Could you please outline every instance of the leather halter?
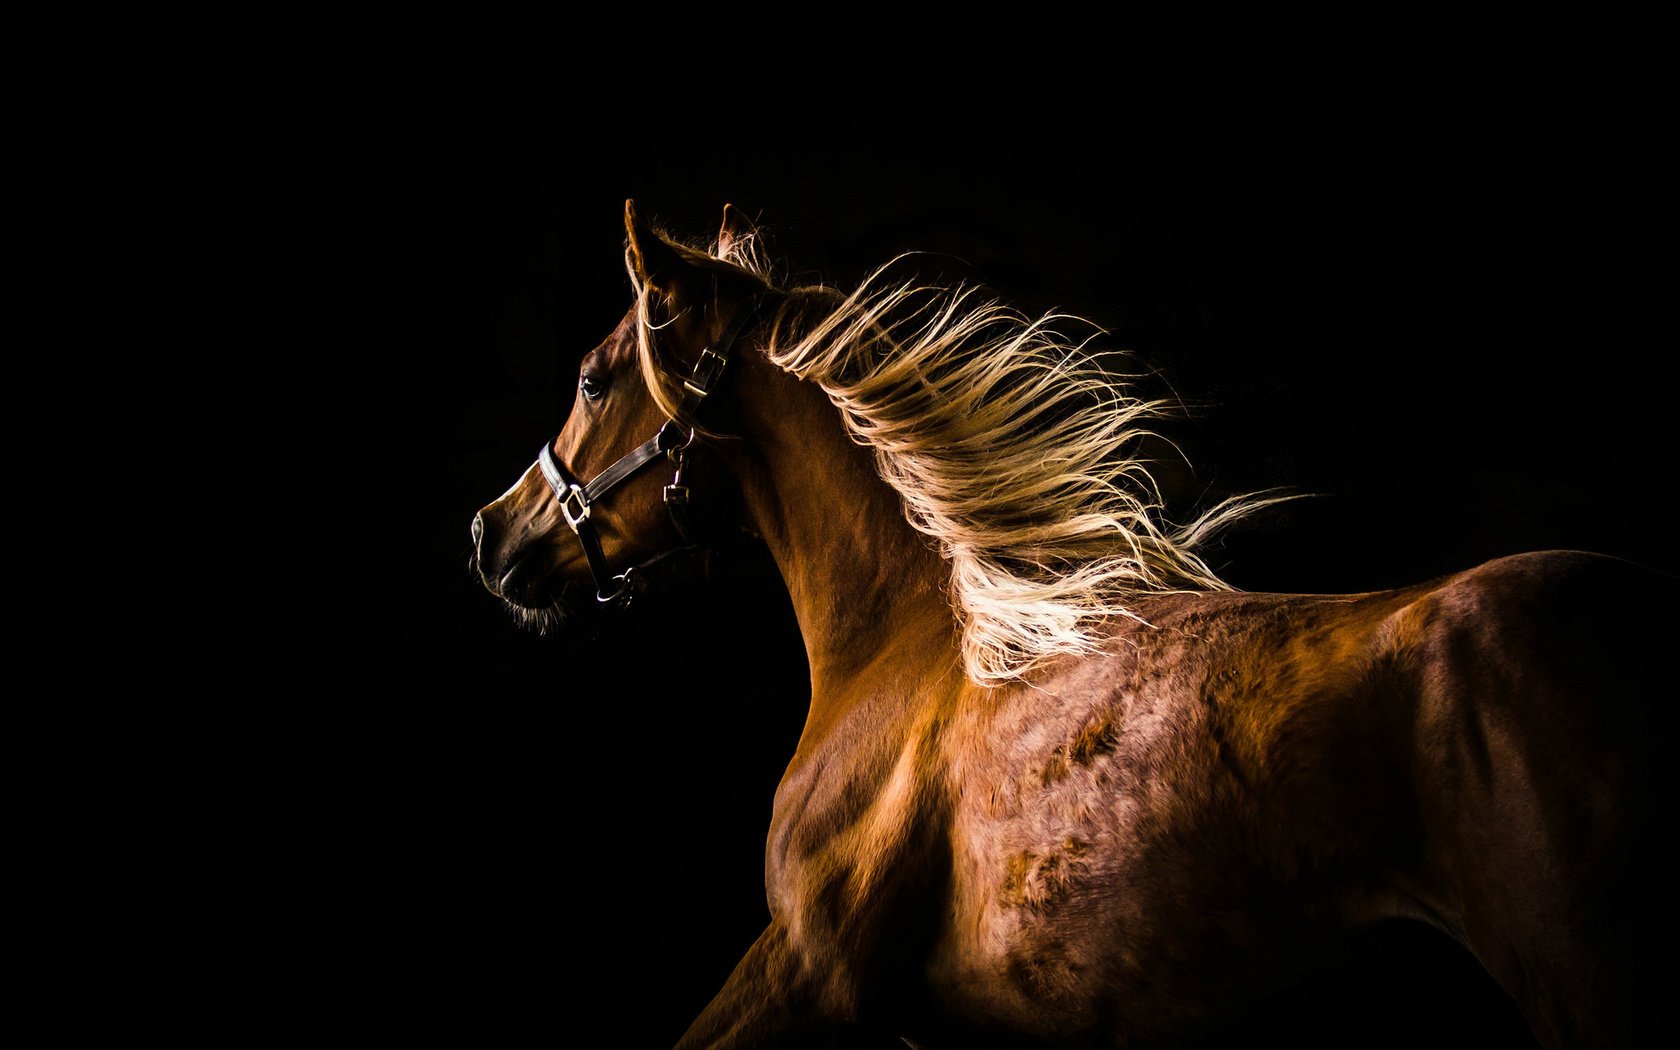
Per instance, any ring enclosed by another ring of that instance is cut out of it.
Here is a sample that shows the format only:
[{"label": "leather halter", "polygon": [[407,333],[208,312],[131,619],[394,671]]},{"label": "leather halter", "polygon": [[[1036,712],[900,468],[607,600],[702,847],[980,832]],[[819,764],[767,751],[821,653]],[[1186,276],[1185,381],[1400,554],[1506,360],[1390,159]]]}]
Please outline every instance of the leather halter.
[{"label": "leather halter", "polygon": [[683,383],[683,395],[675,418],[667,419],[655,435],[612,464],[587,483],[580,483],[554,455],[551,442],[544,445],[538,458],[539,468],[556,496],[563,517],[579,539],[597,589],[597,601],[604,604],[627,604],[635,570],[634,566],[614,575],[605,557],[592,517],[593,505],[664,456],[676,465],[673,480],[663,488],[664,502],[680,535],[687,539],[688,487],[682,483],[686,454],[695,437],[695,414],[716,387],[736,342],[759,317],[769,297],[758,297],[739,310],[715,346],[703,349],[689,377]]}]

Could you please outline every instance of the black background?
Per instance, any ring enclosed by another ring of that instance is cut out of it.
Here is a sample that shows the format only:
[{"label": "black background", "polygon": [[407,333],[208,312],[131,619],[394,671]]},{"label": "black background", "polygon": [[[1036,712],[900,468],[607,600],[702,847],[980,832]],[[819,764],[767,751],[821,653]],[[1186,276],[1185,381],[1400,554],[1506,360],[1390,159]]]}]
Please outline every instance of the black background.
[{"label": "black background", "polygon": [[[1170,430],[1195,469],[1163,468],[1178,516],[1227,494],[1278,485],[1309,494],[1234,535],[1210,559],[1234,585],[1253,590],[1344,592],[1403,585],[1513,552],[1553,547],[1601,550],[1674,572],[1667,499],[1674,477],[1671,396],[1651,369],[1673,347],[1666,323],[1671,185],[1640,110],[1617,97],[1508,95],[1493,82],[1474,92],[1323,94],[1164,116],[1149,103],[1054,120],[1036,107],[956,118],[934,106],[888,122],[865,108],[772,112],[747,104],[636,109],[572,97],[517,120],[494,99],[439,99],[423,118],[384,128],[353,221],[378,226],[365,270],[386,297],[374,342],[385,401],[400,413],[402,455],[384,458],[379,505],[396,511],[375,543],[397,561],[390,658],[363,693],[368,738],[349,748],[355,783],[333,923],[349,960],[350,993],[412,1041],[538,1046],[602,1024],[619,1047],[669,1046],[763,926],[762,848],[772,793],[804,716],[804,656],[772,567],[748,551],[718,559],[707,576],[671,583],[598,637],[540,638],[521,632],[468,573],[468,521],[517,477],[564,421],[579,361],[629,305],[622,256],[624,199],[679,236],[709,240],[727,200],[755,216],[791,274],[847,284],[901,250],[942,252],[951,273],[985,282],[1027,310],[1064,309],[1096,320],[1195,409]],[[1388,928],[1358,941],[1299,992],[1262,1010],[1256,1032],[1321,1045],[1458,1041],[1523,1046],[1522,1023],[1462,953],[1428,931]]]}]

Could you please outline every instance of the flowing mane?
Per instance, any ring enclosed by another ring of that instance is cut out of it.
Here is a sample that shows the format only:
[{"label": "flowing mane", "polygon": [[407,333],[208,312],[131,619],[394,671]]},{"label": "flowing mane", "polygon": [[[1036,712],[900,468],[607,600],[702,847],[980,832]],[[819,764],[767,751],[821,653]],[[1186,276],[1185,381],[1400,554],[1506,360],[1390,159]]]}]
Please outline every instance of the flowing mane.
[{"label": "flowing mane", "polygon": [[[822,285],[785,288],[766,352],[771,363],[825,391],[854,440],[872,450],[880,475],[901,496],[909,523],[935,540],[951,567],[950,596],[961,625],[965,673],[978,685],[1018,679],[1052,657],[1098,651],[1107,620],[1139,617],[1130,606],[1141,595],[1180,591],[1229,590],[1196,552],[1215,532],[1274,499],[1234,496],[1180,527],[1167,522],[1148,462],[1135,451],[1152,424],[1171,415],[1169,403],[1135,397],[1128,376],[1109,368],[1089,346],[1100,328],[1072,314],[1027,317],[976,288],[893,278],[896,260],[878,269],[849,295]],[[639,287],[642,371],[667,411],[673,411],[672,377],[657,364],[650,333],[657,325],[647,289]],[[712,245],[706,254],[775,283],[756,239],[750,236]]]}]

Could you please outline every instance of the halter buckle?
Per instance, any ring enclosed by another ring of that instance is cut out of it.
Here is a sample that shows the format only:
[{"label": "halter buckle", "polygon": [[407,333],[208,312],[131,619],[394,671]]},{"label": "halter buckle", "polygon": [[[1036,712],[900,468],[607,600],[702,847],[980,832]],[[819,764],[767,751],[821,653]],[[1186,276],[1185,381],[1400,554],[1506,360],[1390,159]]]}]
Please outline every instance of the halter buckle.
[{"label": "halter buckle", "polygon": [[[589,518],[591,509],[584,491],[582,487],[574,483],[558,502],[563,516],[573,531],[577,532],[581,524]],[[579,509],[574,513],[571,505],[574,499]]]},{"label": "halter buckle", "polygon": [[727,362],[726,358],[707,348],[701,351],[690,377],[683,382],[684,387],[694,396],[702,399],[707,396]]}]

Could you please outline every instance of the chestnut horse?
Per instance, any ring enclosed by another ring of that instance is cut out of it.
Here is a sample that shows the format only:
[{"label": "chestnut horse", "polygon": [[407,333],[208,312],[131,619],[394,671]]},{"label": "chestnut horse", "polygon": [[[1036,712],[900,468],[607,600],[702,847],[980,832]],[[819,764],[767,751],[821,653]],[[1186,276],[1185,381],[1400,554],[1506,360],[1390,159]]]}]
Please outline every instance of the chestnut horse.
[{"label": "chestnut horse", "polygon": [[836,1046],[887,1035],[921,1047],[1178,1045],[1217,1035],[1234,1008],[1277,989],[1356,927],[1399,916],[1428,922],[1463,944],[1517,1003],[1540,1043],[1550,1047],[1641,1045],[1653,1031],[1666,983],[1666,867],[1658,863],[1674,714],[1672,675],[1660,653],[1674,643],[1666,577],[1609,556],[1557,551],[1506,557],[1449,577],[1377,594],[1239,594],[1217,580],[1195,553],[1197,542],[1258,504],[1239,500],[1179,529],[1163,523],[1135,443],[1155,413],[1052,318],[1030,320],[968,291],[872,279],[854,293],[775,286],[757,260],[753,231],[732,209],[709,250],[679,245],[626,210],[632,309],[582,364],[578,394],[564,428],[520,479],[472,522],[477,566],[485,585],[534,625],[558,624],[564,594],[586,586],[608,605],[636,591],[637,566],[689,541],[688,504],[706,529],[740,526],[760,536],[782,572],[806,647],[811,679],[809,717],[775,797],[765,860],[770,923],[678,1045],[685,1048]]}]

